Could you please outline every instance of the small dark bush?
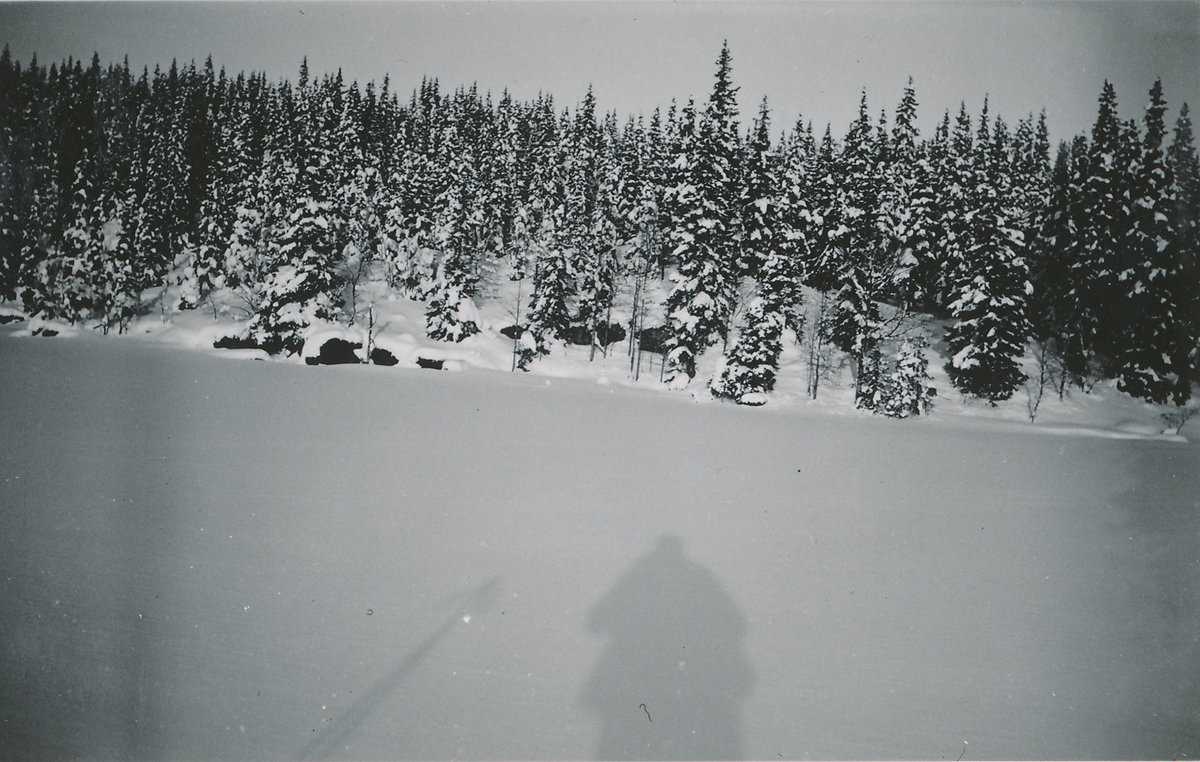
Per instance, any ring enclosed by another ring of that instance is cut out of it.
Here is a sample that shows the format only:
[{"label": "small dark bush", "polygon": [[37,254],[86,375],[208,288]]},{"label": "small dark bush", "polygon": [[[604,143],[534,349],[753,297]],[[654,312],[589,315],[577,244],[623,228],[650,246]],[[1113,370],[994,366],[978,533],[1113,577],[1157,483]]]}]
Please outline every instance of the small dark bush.
[{"label": "small dark bush", "polygon": [[321,347],[319,354],[315,357],[306,357],[306,364],[313,365],[357,364],[361,362],[354,352],[362,347],[361,343],[352,343],[339,338],[332,338],[325,342]]},{"label": "small dark bush", "polygon": [[399,361],[390,351],[377,347],[371,349],[370,357],[370,361],[374,364],[388,367],[397,365]]},{"label": "small dark bush", "polygon": [[417,363],[419,367],[427,369],[442,370],[443,368],[443,360],[436,360],[419,357],[417,359]]}]

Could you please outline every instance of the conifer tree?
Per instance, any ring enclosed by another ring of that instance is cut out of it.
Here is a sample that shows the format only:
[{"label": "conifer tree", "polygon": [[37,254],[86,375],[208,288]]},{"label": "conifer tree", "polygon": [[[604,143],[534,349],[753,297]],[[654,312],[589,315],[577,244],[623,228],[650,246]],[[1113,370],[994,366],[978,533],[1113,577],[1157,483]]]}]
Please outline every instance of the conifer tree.
[{"label": "conifer tree", "polygon": [[1180,108],[1168,157],[1175,183],[1175,202],[1170,217],[1175,240],[1173,270],[1174,293],[1180,310],[1170,346],[1171,363],[1179,378],[1175,390],[1174,402],[1178,405],[1185,404],[1190,397],[1192,384],[1200,378],[1200,161],[1197,156],[1188,104],[1184,103]]},{"label": "conifer tree", "polygon": [[618,271],[616,226],[613,219],[619,180],[613,145],[606,143],[604,134],[596,119],[594,97],[590,87],[567,132],[564,242],[573,255],[572,270],[576,276],[578,300],[575,321],[590,335],[593,356],[599,327],[606,324],[616,293]]},{"label": "conifer tree", "polygon": [[685,383],[695,375],[697,357],[719,339],[725,327],[723,320],[727,307],[726,273],[718,258],[713,240],[718,217],[702,190],[706,177],[700,153],[694,105],[689,101],[679,117],[671,176],[673,184],[666,189],[666,205],[677,215],[671,220],[668,237],[673,246],[672,255],[678,262],[678,272],[666,305],[670,331],[666,346],[667,361],[672,369],[674,384]]},{"label": "conifer tree", "polygon": [[533,359],[549,354],[551,340],[565,338],[570,327],[576,280],[567,252],[566,239],[562,229],[565,224],[565,184],[562,174],[562,150],[554,118],[552,101],[547,99],[537,106],[531,141],[535,155],[531,180],[528,223],[534,263],[533,283],[528,312],[528,329],[523,335],[518,348],[517,366],[527,370]]},{"label": "conifer tree", "polygon": [[[249,328],[249,339],[273,354],[282,351],[292,355],[302,351],[306,330],[317,322],[334,320],[340,314],[343,302],[336,264],[341,249],[343,229],[329,194],[337,185],[329,125],[336,111],[335,96],[336,83],[323,84],[309,84],[300,88],[295,119],[299,165],[295,194],[286,215],[274,233],[277,244],[277,262],[265,280],[262,297]],[[302,82],[307,79],[302,68]]]},{"label": "conifer tree", "polygon": [[881,382],[877,399],[872,407],[874,411],[893,418],[902,418],[929,413],[933,406],[933,388],[929,385],[928,362],[923,351],[926,343],[922,338],[905,339],[896,354],[894,368]]},{"label": "conifer tree", "polygon": [[666,345],[671,384],[684,385],[695,376],[697,360],[704,350],[727,336],[735,296],[739,185],[740,179],[736,92],[730,77],[730,52],[725,44],[718,59],[716,81],[699,126],[691,102],[680,117],[672,186],[668,189],[669,205],[678,215],[672,220],[670,238],[679,265],[674,287],[666,302],[671,331]]},{"label": "conifer tree", "polygon": [[1007,130],[999,119],[993,135],[989,133],[986,102],[977,135],[975,160],[976,178],[969,200],[973,201],[963,266],[960,272],[956,299],[950,306],[955,323],[947,330],[946,339],[951,357],[946,369],[953,384],[963,392],[995,402],[1008,399],[1025,380],[1018,361],[1023,355],[1029,331],[1026,310],[1026,299],[1032,289],[1024,256],[1023,232],[1011,225],[1015,217],[1008,163]]},{"label": "conifer tree", "polygon": [[92,271],[97,268],[94,262],[101,256],[103,240],[100,228],[102,211],[89,171],[89,152],[85,149],[75,166],[75,175],[68,201],[67,216],[60,242],[51,256],[43,264],[40,275],[43,286],[42,295],[35,305],[38,310],[50,318],[66,320],[73,324],[86,319],[90,315],[93,302],[92,285]]},{"label": "conifer tree", "polygon": [[747,150],[741,238],[742,268],[758,277],[758,296],[750,302],[738,338],[729,351],[721,371],[711,387],[714,395],[733,399],[744,404],[763,404],[765,394],[773,389],[778,369],[784,327],[798,327],[800,313],[800,279],[795,252],[804,230],[798,230],[790,237],[785,234],[776,173],[769,137],[769,108],[764,97]]},{"label": "conifer tree", "polygon": [[843,233],[843,211],[840,201],[840,184],[837,164],[838,148],[832,135],[831,126],[827,124],[822,140],[814,155],[811,167],[807,172],[810,178],[809,185],[810,208],[813,219],[813,233],[809,241],[809,259],[806,269],[809,285],[821,292],[828,292],[836,289],[838,273],[842,259],[842,249],[838,244],[838,239]]},{"label": "conifer tree", "polygon": [[775,256],[766,258],[763,284],[777,284],[778,295],[768,295],[768,301],[778,305],[785,319],[785,324],[799,338],[803,333],[805,312],[802,288],[808,277],[808,269],[813,260],[814,239],[819,235],[818,217],[814,209],[814,188],[817,172],[817,152],[810,125],[804,130],[798,122],[791,140],[781,145],[777,162],[778,169],[775,229]]},{"label": "conifer tree", "polygon": [[1131,241],[1117,279],[1123,286],[1124,298],[1119,310],[1123,311],[1122,330],[1115,343],[1117,387],[1133,396],[1163,404],[1171,397],[1187,399],[1187,392],[1175,389],[1187,375],[1174,368],[1171,345],[1176,326],[1185,318],[1177,303],[1174,247],[1179,244],[1170,225],[1170,216],[1174,208],[1174,180],[1164,145],[1166,104],[1160,79],[1155,81],[1145,115],[1146,131],[1133,192]]},{"label": "conifer tree", "polygon": [[895,252],[898,267],[895,276],[895,288],[905,306],[930,310],[934,304],[932,288],[940,264],[933,246],[938,237],[937,225],[939,214],[936,204],[933,169],[924,150],[918,141],[919,133],[915,125],[917,104],[911,76],[895,115],[890,154],[884,172],[880,214],[888,246]]},{"label": "conifer tree", "polygon": [[862,95],[858,119],[850,126],[838,164],[838,174],[843,180],[837,197],[836,216],[841,222],[838,228],[828,231],[829,242],[839,256],[836,280],[836,294],[831,338],[838,347],[849,355],[854,364],[856,404],[867,407],[875,394],[874,380],[877,376],[872,365],[881,337],[882,320],[877,303],[887,292],[895,277],[896,260],[886,241],[879,213],[881,189],[881,155],[884,145],[869,120],[865,89]]},{"label": "conifer tree", "polygon": [[473,298],[477,292],[478,280],[474,259],[477,249],[480,214],[476,205],[475,184],[471,155],[463,145],[463,137],[457,125],[448,129],[442,147],[444,166],[448,167],[448,184],[435,202],[435,217],[433,237],[440,255],[426,310],[426,332],[429,337],[437,340],[459,342],[479,332],[478,320]]},{"label": "conifer tree", "polygon": [[[1087,144],[1084,136],[1078,136],[1070,143],[1060,143],[1051,179],[1047,205],[1040,213],[1038,230],[1029,247],[1029,261],[1033,291],[1028,303],[1032,338],[1041,344],[1048,357],[1053,357],[1060,363],[1066,363],[1066,355],[1079,347],[1078,321],[1074,305],[1073,262],[1080,257],[1079,221],[1083,200],[1083,184],[1086,176]],[[1059,382],[1060,394],[1065,390],[1065,378]]]},{"label": "conifer tree", "polygon": [[783,315],[777,311],[769,310],[764,297],[756,296],[749,302],[737,341],[733,344],[711,389],[714,396],[732,399],[741,404],[760,405],[766,402],[765,394],[774,388],[782,345],[781,338],[784,326]]},{"label": "conifer tree", "polygon": [[1072,262],[1075,308],[1079,323],[1078,349],[1068,354],[1072,372],[1078,376],[1111,376],[1120,315],[1109,307],[1119,301],[1122,291],[1118,278],[1130,227],[1129,166],[1122,161],[1128,156],[1123,141],[1128,134],[1118,119],[1115,89],[1106,80],[1100,97],[1097,120],[1093,128],[1084,187],[1084,200],[1080,222],[1080,258]]}]

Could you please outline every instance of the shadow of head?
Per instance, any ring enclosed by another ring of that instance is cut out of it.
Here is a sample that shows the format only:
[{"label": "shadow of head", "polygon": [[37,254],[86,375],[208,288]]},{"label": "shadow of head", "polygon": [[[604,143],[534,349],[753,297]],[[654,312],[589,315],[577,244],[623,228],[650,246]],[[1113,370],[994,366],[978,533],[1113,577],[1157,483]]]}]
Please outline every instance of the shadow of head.
[{"label": "shadow of head", "polygon": [[589,628],[608,637],[608,642],[583,691],[581,701],[601,717],[598,759],[733,759],[742,755],[741,706],[753,685],[753,673],[741,645],[747,629],[745,619],[712,572],[686,556],[680,538],[664,535],[651,553],[638,559],[594,607],[589,618]]}]

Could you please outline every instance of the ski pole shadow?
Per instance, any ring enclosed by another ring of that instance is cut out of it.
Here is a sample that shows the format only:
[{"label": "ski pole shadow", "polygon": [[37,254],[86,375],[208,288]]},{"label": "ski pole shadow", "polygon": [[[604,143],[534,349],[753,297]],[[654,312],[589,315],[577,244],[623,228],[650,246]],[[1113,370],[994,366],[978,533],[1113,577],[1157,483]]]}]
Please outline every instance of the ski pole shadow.
[{"label": "ski pole shadow", "polygon": [[653,552],[638,559],[591,611],[588,629],[608,635],[609,641],[579,697],[582,704],[601,716],[601,726],[596,758],[677,760],[736,759],[743,757],[742,706],[754,682],[753,670],[741,644],[747,630],[746,620],[712,572],[687,557],[678,536],[662,536]]},{"label": "ski pole shadow", "polygon": [[364,723],[381,703],[402,684],[405,679],[414,671],[431,651],[445,639],[466,614],[476,614],[490,607],[495,600],[499,582],[498,577],[493,579],[460,595],[453,596],[449,601],[456,604],[454,610],[429,637],[423,641],[387,675],[379,681],[347,710],[328,731],[313,739],[296,758],[304,760],[331,759]]}]

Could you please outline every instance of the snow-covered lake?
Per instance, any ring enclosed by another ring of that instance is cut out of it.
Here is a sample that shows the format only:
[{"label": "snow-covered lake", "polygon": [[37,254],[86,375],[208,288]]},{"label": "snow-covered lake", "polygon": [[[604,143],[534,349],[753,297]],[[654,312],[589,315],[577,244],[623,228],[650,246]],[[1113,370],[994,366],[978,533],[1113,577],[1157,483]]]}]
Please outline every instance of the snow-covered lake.
[{"label": "snow-covered lake", "polygon": [[318,367],[232,359],[117,339],[3,337],[0,346],[0,747],[12,758],[311,759],[792,758],[1179,758],[1200,756],[1200,446],[1187,442],[1060,435],[985,419],[893,421],[796,408],[785,413],[689,401],[636,388],[490,372],[450,373],[369,367]]}]

